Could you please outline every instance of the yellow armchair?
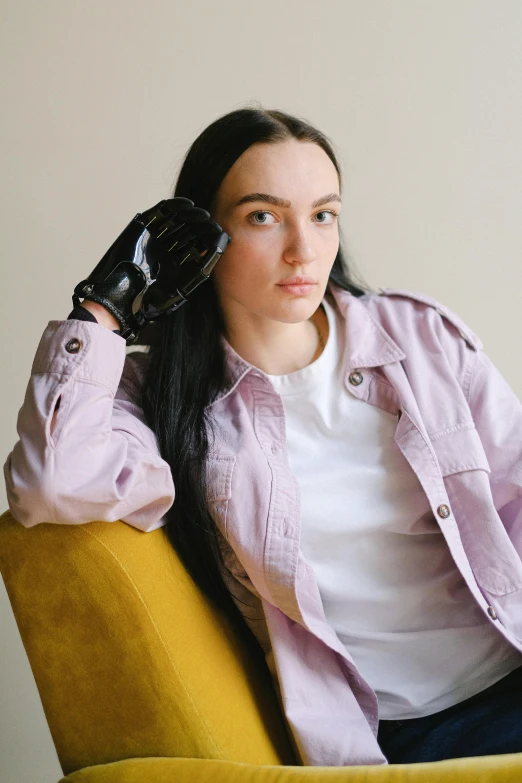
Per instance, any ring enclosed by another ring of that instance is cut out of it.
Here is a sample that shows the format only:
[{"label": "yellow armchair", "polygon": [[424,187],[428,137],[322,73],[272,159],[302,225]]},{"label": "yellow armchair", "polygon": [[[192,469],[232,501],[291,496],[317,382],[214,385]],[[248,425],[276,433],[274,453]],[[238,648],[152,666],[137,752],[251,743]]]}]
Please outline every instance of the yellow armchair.
[{"label": "yellow armchair", "polygon": [[7,512],[0,519],[0,568],[65,777],[59,783],[189,783],[299,783],[312,780],[351,783],[409,783],[427,781],[467,783],[522,780],[522,754],[484,757],[421,764],[366,767],[300,767],[262,654],[253,654],[238,637],[226,618],[212,609],[187,574],[162,529],[145,534],[124,523],[93,522],[80,526],[43,524],[26,530]]}]

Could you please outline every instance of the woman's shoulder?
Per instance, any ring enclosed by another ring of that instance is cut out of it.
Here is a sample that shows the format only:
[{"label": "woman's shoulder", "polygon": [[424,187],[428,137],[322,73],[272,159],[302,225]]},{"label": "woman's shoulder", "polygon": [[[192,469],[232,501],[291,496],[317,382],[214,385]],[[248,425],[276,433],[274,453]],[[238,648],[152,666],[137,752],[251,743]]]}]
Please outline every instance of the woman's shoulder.
[{"label": "woman's shoulder", "polygon": [[[356,309],[360,308],[369,315],[377,329],[382,329],[404,353],[408,364],[420,362],[427,372],[431,366],[437,372],[444,366],[450,368],[456,378],[463,384],[470,374],[470,369],[482,352],[483,344],[480,338],[461,316],[444,303],[429,295],[411,290],[391,288],[382,288],[375,290],[366,290],[363,295],[355,298],[350,292],[335,290],[335,296],[349,307],[351,301],[359,303]],[[445,357],[445,362],[441,363],[439,357],[442,353]]]},{"label": "woman's shoulder", "polygon": [[446,304],[428,294],[404,289],[388,288],[380,288],[375,292],[365,293],[361,300],[373,314],[383,321],[383,325],[393,325],[397,329],[416,329],[421,325],[430,327],[440,334],[443,330],[450,337],[464,340],[469,347],[476,351],[483,348],[482,340],[463,318]]}]

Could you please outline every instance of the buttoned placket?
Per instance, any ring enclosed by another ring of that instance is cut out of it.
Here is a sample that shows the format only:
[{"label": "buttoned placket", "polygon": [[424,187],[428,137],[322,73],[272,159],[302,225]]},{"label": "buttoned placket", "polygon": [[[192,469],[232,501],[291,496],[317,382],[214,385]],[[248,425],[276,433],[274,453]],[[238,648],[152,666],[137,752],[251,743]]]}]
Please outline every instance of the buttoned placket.
[{"label": "buttoned placket", "polygon": [[368,721],[369,741],[372,733],[376,736],[378,721],[377,696],[369,685],[363,681],[353,659],[339,639],[325,615],[313,569],[309,570],[299,578],[298,567],[299,557],[303,558],[301,537],[300,487],[290,468],[286,447],[286,420],[281,396],[277,393],[267,377],[255,370],[249,374],[248,379],[254,401],[253,425],[259,442],[272,471],[271,501],[267,522],[264,564],[266,581],[274,602],[288,617],[301,625],[343,659],[347,679]]},{"label": "buttoned placket", "polygon": [[300,520],[300,494],[298,484],[290,469],[286,447],[286,421],[282,399],[265,375],[254,370],[250,374],[249,379],[254,403],[253,424],[258,441],[270,468],[272,477],[271,500],[267,522],[265,554],[265,572],[268,585],[276,605],[281,606],[292,619],[302,623],[303,619],[297,601],[295,588],[300,542],[300,526],[292,524],[291,520]]}]

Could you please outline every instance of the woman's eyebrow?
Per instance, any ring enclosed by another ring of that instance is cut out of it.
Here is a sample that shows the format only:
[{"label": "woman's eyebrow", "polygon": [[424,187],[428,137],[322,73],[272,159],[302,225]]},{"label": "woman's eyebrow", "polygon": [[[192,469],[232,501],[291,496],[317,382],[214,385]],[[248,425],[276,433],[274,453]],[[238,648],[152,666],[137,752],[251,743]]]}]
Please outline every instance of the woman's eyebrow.
[{"label": "woman's eyebrow", "polygon": [[[245,203],[258,202],[265,202],[277,206],[287,208],[291,208],[291,202],[281,198],[267,194],[261,193],[250,193],[240,198],[232,207],[234,209]],[[341,199],[337,193],[331,193],[318,199],[311,204],[312,208],[316,208],[332,201],[336,201],[341,202]]]}]

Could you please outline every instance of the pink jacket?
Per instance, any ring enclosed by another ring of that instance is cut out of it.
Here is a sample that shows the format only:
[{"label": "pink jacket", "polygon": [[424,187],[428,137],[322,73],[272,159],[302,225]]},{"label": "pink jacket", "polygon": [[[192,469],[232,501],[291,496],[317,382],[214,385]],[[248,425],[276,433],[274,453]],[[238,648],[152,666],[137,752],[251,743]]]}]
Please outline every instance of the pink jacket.
[{"label": "pink jacket", "polygon": [[[333,286],[332,291],[346,323],[345,385],[350,394],[397,416],[396,443],[418,477],[457,566],[486,617],[517,649],[522,650],[522,404],[487,356],[478,337],[455,315],[436,300],[409,292],[387,289],[358,298]],[[226,344],[229,382],[211,404],[217,433],[208,461],[208,501],[223,538],[227,577],[233,593],[248,599],[258,614],[248,620],[264,649],[297,748],[305,765],[366,765],[387,763],[377,743],[378,712],[376,697],[326,620],[313,571],[300,549],[300,492],[287,460],[283,405],[271,382]],[[19,439],[4,467],[10,508],[15,517],[27,527],[43,522],[79,524],[93,520],[124,521],[147,532],[161,526],[175,495],[170,469],[159,455],[156,440],[135,400],[146,354],[126,354],[124,339],[98,324],[72,320],[49,322],[40,342],[18,422]],[[54,434],[50,436],[50,422],[56,399],[62,397]]]}]

